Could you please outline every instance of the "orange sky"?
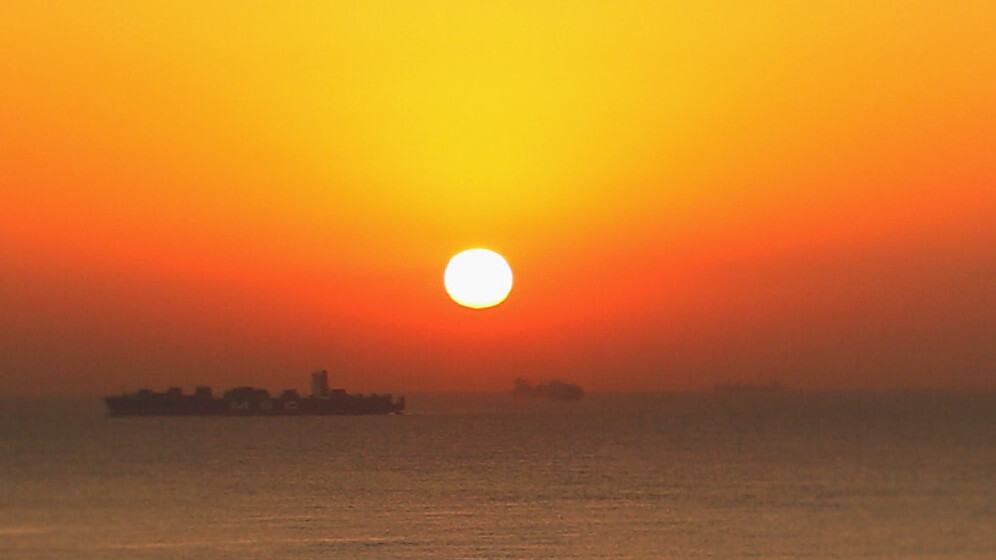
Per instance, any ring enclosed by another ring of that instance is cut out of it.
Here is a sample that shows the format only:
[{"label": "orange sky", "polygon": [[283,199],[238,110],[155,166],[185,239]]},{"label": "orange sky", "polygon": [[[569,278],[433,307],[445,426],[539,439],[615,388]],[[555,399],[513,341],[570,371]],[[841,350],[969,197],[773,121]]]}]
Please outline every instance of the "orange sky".
[{"label": "orange sky", "polygon": [[[304,385],[308,371],[325,366],[339,385],[363,391],[506,390],[514,377],[572,379],[592,390],[695,389],[721,382],[779,379],[792,388],[996,388],[996,2],[803,2],[422,2],[307,3],[290,8],[279,2],[9,2],[0,9],[0,394],[99,394],[144,386],[253,384],[273,389]],[[516,286],[504,305],[474,312],[454,305],[443,291],[442,272],[450,255],[476,245],[504,253],[516,273]]]}]

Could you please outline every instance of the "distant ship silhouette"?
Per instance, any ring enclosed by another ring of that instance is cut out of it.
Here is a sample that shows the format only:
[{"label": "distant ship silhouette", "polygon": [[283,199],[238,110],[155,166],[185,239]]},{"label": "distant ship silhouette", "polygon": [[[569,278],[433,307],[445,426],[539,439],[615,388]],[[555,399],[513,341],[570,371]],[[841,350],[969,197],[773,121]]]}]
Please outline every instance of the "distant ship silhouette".
[{"label": "distant ship silhouette", "polygon": [[733,394],[763,394],[776,393],[783,390],[782,384],[775,379],[765,384],[757,383],[727,383],[714,385],[713,390],[716,393]]},{"label": "distant ship silhouette", "polygon": [[578,385],[558,380],[553,380],[546,383],[541,383],[537,385],[533,385],[525,379],[520,378],[515,380],[512,394],[517,397],[540,397],[552,400],[575,401],[581,399],[584,394],[584,390]]},{"label": "distant ship silhouette", "polygon": [[390,394],[375,394],[369,395],[349,394],[343,389],[329,389],[327,370],[320,370],[312,374],[312,395],[302,397],[295,389],[287,389],[278,397],[272,397],[267,390],[250,387],[239,387],[226,391],[222,397],[214,397],[210,387],[198,387],[193,394],[184,394],[181,388],[175,387],[161,393],[144,388],[134,393],[110,396],[104,398],[110,414],[114,416],[158,416],[165,415],[210,416],[222,415],[237,416],[359,415],[386,414],[399,414],[406,408],[404,395],[395,402]]}]

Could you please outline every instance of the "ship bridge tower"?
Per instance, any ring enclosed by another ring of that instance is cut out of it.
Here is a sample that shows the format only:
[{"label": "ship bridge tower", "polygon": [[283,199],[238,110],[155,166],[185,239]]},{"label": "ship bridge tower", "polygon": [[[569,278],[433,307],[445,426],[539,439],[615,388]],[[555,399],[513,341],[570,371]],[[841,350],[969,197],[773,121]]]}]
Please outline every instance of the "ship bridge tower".
[{"label": "ship bridge tower", "polygon": [[314,398],[322,398],[327,397],[329,392],[328,383],[328,375],[326,370],[322,369],[311,374],[311,396]]}]

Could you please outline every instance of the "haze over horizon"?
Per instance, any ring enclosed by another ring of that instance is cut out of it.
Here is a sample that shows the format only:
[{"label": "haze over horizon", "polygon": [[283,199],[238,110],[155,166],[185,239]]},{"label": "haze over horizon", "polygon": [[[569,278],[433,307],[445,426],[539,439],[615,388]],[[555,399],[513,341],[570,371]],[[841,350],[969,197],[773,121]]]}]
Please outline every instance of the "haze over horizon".
[{"label": "haze over horizon", "polygon": [[[996,389],[996,2],[843,5],[838,2],[776,3],[556,2],[374,2],[345,6],[111,0],[94,5],[15,2],[0,5],[0,388],[0,396],[110,393],[125,389],[182,385],[305,387],[309,371],[325,367],[349,391],[510,390],[512,378],[572,380],[592,391],[702,389],[717,383],[778,381],[797,389]],[[442,285],[448,258],[472,246],[493,249],[509,260],[516,282],[506,302],[478,312],[453,304]]]}]

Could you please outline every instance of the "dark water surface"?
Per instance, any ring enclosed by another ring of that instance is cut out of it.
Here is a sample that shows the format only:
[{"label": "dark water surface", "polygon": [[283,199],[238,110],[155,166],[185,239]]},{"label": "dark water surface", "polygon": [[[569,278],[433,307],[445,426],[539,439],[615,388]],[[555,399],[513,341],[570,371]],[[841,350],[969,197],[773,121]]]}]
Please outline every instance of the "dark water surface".
[{"label": "dark water surface", "polygon": [[0,558],[375,559],[501,559],[550,558],[607,559],[716,558],[996,558],[996,396],[961,394],[786,394],[765,396],[692,394],[593,395],[576,404],[515,400],[507,396],[409,395],[409,415],[382,417],[214,418],[107,418],[97,399],[0,400]]}]

